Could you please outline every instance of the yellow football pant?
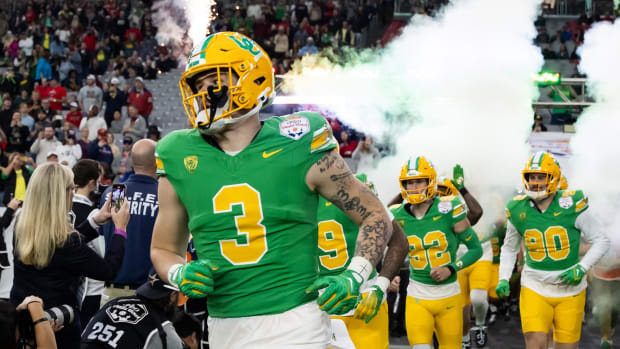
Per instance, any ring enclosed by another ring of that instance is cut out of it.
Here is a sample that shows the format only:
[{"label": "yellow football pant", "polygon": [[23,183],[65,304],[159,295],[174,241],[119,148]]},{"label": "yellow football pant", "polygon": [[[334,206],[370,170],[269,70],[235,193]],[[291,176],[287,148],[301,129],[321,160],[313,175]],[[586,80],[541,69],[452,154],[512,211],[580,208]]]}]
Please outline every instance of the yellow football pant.
[{"label": "yellow football pant", "polygon": [[547,333],[553,325],[554,337],[554,341],[560,343],[574,343],[580,340],[582,321],[584,312],[585,300],[585,290],[574,296],[564,297],[545,297],[523,286],[520,295],[520,310],[523,333],[532,332],[542,332]]},{"label": "yellow football pant", "polygon": [[474,289],[480,289],[487,290],[491,281],[491,271],[492,261],[478,261],[470,266],[458,272],[458,279],[464,303],[463,305],[467,305],[471,304],[470,291]]},{"label": "yellow football pant", "polygon": [[459,294],[447,298],[435,300],[425,300],[407,296],[406,307],[406,327],[408,339],[411,346],[418,344],[432,344],[433,332],[436,332],[437,338],[441,349],[460,349],[462,338],[462,315],[463,301],[462,296]]},{"label": "yellow football pant", "polygon": [[499,298],[497,295],[495,290],[498,284],[499,280],[499,264],[492,264],[491,267],[491,271],[490,282],[488,290],[489,297],[492,298],[498,299]]},{"label": "yellow football pant", "polygon": [[356,319],[352,316],[333,316],[330,318],[342,320],[345,324],[350,338],[357,349],[387,349],[389,346],[389,322],[387,301],[384,301],[381,305],[378,312],[372,320],[367,324],[362,320]]}]

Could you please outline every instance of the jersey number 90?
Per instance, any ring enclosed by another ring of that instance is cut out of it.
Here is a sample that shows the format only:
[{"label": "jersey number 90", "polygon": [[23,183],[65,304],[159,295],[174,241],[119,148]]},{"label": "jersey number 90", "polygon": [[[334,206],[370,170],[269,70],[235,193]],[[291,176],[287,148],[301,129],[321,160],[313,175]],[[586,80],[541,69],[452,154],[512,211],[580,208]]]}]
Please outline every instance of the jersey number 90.
[{"label": "jersey number 90", "polygon": [[532,229],[526,230],[524,236],[528,254],[531,260],[537,262],[543,261],[547,256],[554,261],[562,260],[568,257],[570,250],[570,242],[567,231],[564,227],[558,226],[551,226],[543,233],[536,229]]}]

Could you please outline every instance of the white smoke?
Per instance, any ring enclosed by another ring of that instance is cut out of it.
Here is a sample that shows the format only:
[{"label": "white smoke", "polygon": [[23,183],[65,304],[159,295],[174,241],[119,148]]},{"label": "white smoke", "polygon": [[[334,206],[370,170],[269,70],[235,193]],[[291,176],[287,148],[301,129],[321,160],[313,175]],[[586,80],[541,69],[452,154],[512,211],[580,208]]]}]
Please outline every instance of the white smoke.
[{"label": "white smoke", "polygon": [[601,220],[612,241],[612,251],[620,251],[620,196],[620,163],[618,159],[620,152],[620,138],[618,134],[620,130],[620,80],[620,21],[613,24],[606,22],[599,22],[585,33],[584,43],[579,52],[581,59],[579,69],[588,76],[588,93],[598,102],[585,110],[580,116],[576,125],[576,134],[572,139],[571,144],[573,155],[570,160],[569,187],[583,189],[590,197],[591,209]]},{"label": "white smoke", "polygon": [[189,45],[191,50],[191,44],[187,38],[194,42],[198,42],[208,34],[210,24],[214,17],[212,10],[215,0],[158,0],[152,5],[154,25],[159,29],[156,35],[158,42],[177,47],[185,45]]},{"label": "white smoke", "polygon": [[520,171],[526,160],[529,150],[526,141],[532,122],[533,113],[531,103],[537,96],[537,89],[531,81],[532,74],[539,72],[543,62],[542,54],[532,43],[536,33],[534,23],[539,0],[502,1],[490,0],[461,0],[450,2],[436,18],[415,15],[401,35],[373,60],[362,55],[359,61],[341,68],[322,65],[322,69],[330,73],[306,76],[302,79],[290,79],[288,86],[295,94],[319,96],[335,102],[326,104],[338,117],[360,130],[381,138],[383,132],[388,131],[396,145],[397,155],[383,160],[376,171],[368,171],[370,177],[375,183],[383,201],[387,202],[399,191],[397,179],[401,165],[410,157],[425,155],[434,163],[439,172],[451,176],[453,164],[460,163],[465,169],[466,184],[481,201],[487,212],[501,209],[495,190],[512,191],[520,182]]}]

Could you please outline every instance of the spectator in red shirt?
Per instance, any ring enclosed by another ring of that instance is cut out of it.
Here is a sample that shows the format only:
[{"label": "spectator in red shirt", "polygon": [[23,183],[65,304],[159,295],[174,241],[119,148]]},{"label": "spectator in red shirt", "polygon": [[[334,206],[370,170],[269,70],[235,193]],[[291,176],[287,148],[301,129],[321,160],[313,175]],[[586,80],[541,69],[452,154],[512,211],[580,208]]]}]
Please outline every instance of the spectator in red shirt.
[{"label": "spectator in red shirt", "polygon": [[31,24],[36,20],[36,14],[34,10],[32,5],[28,5],[27,8],[27,10],[25,14],[25,18],[28,23]]},{"label": "spectator in red shirt", "polygon": [[45,99],[49,97],[49,95],[51,87],[50,87],[47,79],[43,78],[41,80],[41,84],[36,87],[35,86],[35,91],[37,91],[38,92],[41,99]]},{"label": "spectator in red shirt", "polygon": [[353,140],[350,140],[349,135],[345,130],[342,130],[340,134],[340,143],[339,147],[340,153],[343,158],[351,158],[353,153],[357,147],[357,141]]},{"label": "spectator in red shirt", "polygon": [[49,82],[50,86],[49,90],[50,108],[55,111],[58,111],[62,110],[62,106],[66,103],[66,95],[67,97],[66,89],[58,84],[57,78],[52,78]]},{"label": "spectator in red shirt", "polygon": [[83,116],[81,111],[80,110],[77,102],[71,102],[70,105],[70,110],[67,114],[66,117],[66,121],[74,125],[79,128],[81,121]]},{"label": "spectator in red shirt", "polygon": [[134,40],[138,43],[140,43],[141,42],[143,37],[142,36],[141,32],[137,25],[134,23],[132,23],[132,26],[126,30],[123,36],[126,42],[130,40],[130,36],[132,33],[135,34]]},{"label": "spectator in red shirt", "polygon": [[142,77],[136,77],[135,82],[135,87],[130,91],[128,99],[128,104],[134,104],[138,109],[138,113],[145,118],[148,126],[148,117],[151,113],[153,108],[153,101],[151,92],[146,89]]},{"label": "spectator in red shirt", "polygon": [[83,41],[86,46],[86,50],[89,51],[93,51],[96,49],[97,37],[95,34],[93,29],[89,29],[83,39]]}]

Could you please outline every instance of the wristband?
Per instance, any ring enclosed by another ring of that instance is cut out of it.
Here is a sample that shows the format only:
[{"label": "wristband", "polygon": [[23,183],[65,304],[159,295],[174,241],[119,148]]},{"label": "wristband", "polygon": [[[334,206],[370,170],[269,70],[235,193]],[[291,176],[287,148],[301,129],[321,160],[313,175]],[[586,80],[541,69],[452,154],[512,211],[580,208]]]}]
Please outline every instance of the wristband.
[{"label": "wristband", "polygon": [[451,273],[451,276],[455,274],[456,272],[455,267],[450,264],[446,265],[445,267],[449,269]]},{"label": "wristband", "polygon": [[33,327],[40,323],[48,321],[49,320],[45,317],[42,318],[32,322],[33,326]]},{"label": "wristband", "polygon": [[382,290],[384,294],[387,292],[387,288],[388,288],[391,282],[388,278],[383,276],[379,276],[376,281],[375,284],[377,286]]},{"label": "wristband", "polygon": [[459,193],[463,196],[465,196],[468,192],[468,191],[465,187],[461,187],[463,188],[458,189]]},{"label": "wristband", "polygon": [[173,280],[174,280],[178,270],[184,265],[180,264],[173,264],[169,269],[167,273],[168,280],[170,284],[175,285],[176,285]]},{"label": "wristband", "polygon": [[370,261],[365,258],[358,256],[352,258],[351,262],[347,268],[347,270],[351,270],[357,272],[363,279],[363,281],[367,281],[370,275],[374,269]]},{"label": "wristband", "polygon": [[127,233],[124,231],[120,229],[115,229],[113,233],[121,236],[125,238],[126,240],[127,236]]}]

